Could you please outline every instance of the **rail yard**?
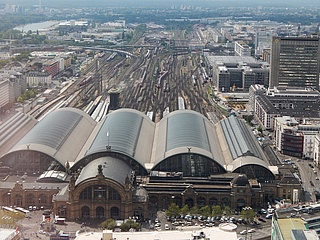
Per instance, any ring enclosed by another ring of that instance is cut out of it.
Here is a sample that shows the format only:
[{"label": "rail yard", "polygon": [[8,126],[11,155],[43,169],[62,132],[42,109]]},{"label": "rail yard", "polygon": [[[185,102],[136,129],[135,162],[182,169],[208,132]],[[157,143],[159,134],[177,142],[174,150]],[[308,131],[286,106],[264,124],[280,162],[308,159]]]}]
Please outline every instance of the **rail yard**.
[{"label": "rail yard", "polygon": [[119,108],[130,108],[138,110],[146,114],[155,122],[159,121],[166,113],[181,109],[188,109],[196,111],[216,122],[224,116],[212,100],[210,95],[212,91],[211,79],[208,75],[207,69],[200,51],[192,51],[187,45],[191,42],[199,41],[201,37],[193,32],[188,36],[188,43],[183,32],[179,31],[173,31],[173,45],[164,47],[160,44],[146,44],[140,38],[135,45],[123,46],[119,49],[83,48],[83,51],[93,52],[95,57],[81,71],[81,75],[65,85],[53,99],[45,104],[34,106],[28,113],[36,119],[41,119],[49,112],[62,107],[75,107],[83,110],[92,116],[98,121],[107,114],[110,100],[108,94],[111,89],[119,92]]}]

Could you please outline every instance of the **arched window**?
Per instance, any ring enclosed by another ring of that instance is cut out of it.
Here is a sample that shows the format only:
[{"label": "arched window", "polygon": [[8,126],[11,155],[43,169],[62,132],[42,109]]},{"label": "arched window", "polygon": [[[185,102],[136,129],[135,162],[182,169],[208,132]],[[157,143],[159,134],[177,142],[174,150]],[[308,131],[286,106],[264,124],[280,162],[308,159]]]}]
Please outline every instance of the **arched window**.
[{"label": "arched window", "polygon": [[119,217],[119,208],[115,207],[112,207],[110,211],[111,215],[111,218],[116,219],[120,218]]},{"label": "arched window", "polygon": [[104,218],[105,214],[105,211],[103,207],[100,206],[96,208],[96,218],[100,219]]},{"label": "arched window", "polygon": [[213,197],[209,199],[209,206],[214,206],[218,205],[218,201],[217,198]]},{"label": "arched window", "polygon": [[230,206],[230,202],[229,198],[225,197],[221,199],[221,206],[223,207]]},{"label": "arched window", "polygon": [[194,200],[191,198],[189,198],[185,200],[185,204],[187,204],[190,210],[194,205]]},{"label": "arched window", "polygon": [[2,195],[2,201],[4,204],[2,205],[10,206],[11,204],[11,193],[9,192]]},{"label": "arched window", "polygon": [[197,200],[197,203],[198,207],[204,207],[206,205],[206,201],[205,198],[201,197],[200,196]]},{"label": "arched window", "polygon": [[114,189],[110,187],[108,193],[108,200],[113,201],[120,201],[121,199],[121,197],[119,193]]},{"label": "arched window", "polygon": [[92,188],[91,186],[86,188],[81,192],[80,196],[80,200],[91,200],[92,198]]},{"label": "arched window", "polygon": [[239,199],[237,199],[237,207],[241,209],[242,207],[246,206],[245,199],[241,198]]},{"label": "arched window", "polygon": [[90,218],[90,210],[88,206],[83,206],[81,209],[81,217],[84,218]]},{"label": "arched window", "polygon": [[26,199],[26,203],[29,204],[35,204],[36,203],[36,199],[34,194],[30,193],[31,194],[27,194]]},{"label": "arched window", "polygon": [[48,200],[46,195],[44,194],[40,194],[39,197],[39,203],[42,204],[47,204]]},{"label": "arched window", "polygon": [[15,206],[20,206],[21,208],[22,204],[22,196],[20,194],[16,194],[14,197],[13,202]]},{"label": "arched window", "polygon": [[107,186],[103,185],[95,185],[94,188],[94,199],[97,200],[105,200],[106,198],[106,192]]}]

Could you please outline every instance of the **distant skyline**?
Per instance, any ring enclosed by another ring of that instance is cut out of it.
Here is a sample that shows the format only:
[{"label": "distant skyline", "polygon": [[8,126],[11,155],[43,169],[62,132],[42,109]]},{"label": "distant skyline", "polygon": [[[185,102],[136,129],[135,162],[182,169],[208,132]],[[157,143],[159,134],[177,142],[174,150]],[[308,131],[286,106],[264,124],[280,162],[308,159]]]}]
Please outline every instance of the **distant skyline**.
[{"label": "distant skyline", "polygon": [[137,6],[148,7],[166,6],[181,5],[187,5],[207,7],[224,6],[229,7],[250,6],[281,7],[279,6],[288,7],[294,7],[298,6],[302,7],[315,6],[320,6],[320,0],[303,0],[305,1],[297,0],[271,0],[267,1],[255,0],[196,0],[198,1],[190,0],[176,0],[172,1],[168,0],[134,0],[136,1],[128,0],[93,0],[89,1],[85,0],[54,0],[56,1],[48,0],[0,0],[0,3],[4,3],[20,5],[37,5],[41,2],[43,6],[56,7],[109,7],[117,7],[121,6],[128,7],[132,6],[139,7]]}]

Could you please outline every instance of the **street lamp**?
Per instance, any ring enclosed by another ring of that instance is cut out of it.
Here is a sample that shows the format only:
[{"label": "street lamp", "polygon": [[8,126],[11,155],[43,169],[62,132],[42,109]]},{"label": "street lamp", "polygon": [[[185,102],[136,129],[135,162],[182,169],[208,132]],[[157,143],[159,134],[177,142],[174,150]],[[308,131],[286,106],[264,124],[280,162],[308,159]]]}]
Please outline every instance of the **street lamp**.
[{"label": "street lamp", "polygon": [[11,203],[11,192],[9,192],[7,193],[8,199],[8,206],[10,206],[10,208],[12,204]]}]

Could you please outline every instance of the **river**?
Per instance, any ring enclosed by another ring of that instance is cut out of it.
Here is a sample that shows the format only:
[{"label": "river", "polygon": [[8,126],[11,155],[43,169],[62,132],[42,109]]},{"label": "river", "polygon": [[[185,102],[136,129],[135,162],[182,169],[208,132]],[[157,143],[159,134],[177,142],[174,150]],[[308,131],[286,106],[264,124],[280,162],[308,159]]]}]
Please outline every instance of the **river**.
[{"label": "river", "polygon": [[55,28],[53,27],[59,24],[59,22],[57,21],[44,21],[46,22],[35,23],[23,25],[18,26],[14,28],[14,30],[18,30],[20,31],[27,32],[31,30],[32,32],[36,32],[37,30],[44,29],[48,29]]}]

